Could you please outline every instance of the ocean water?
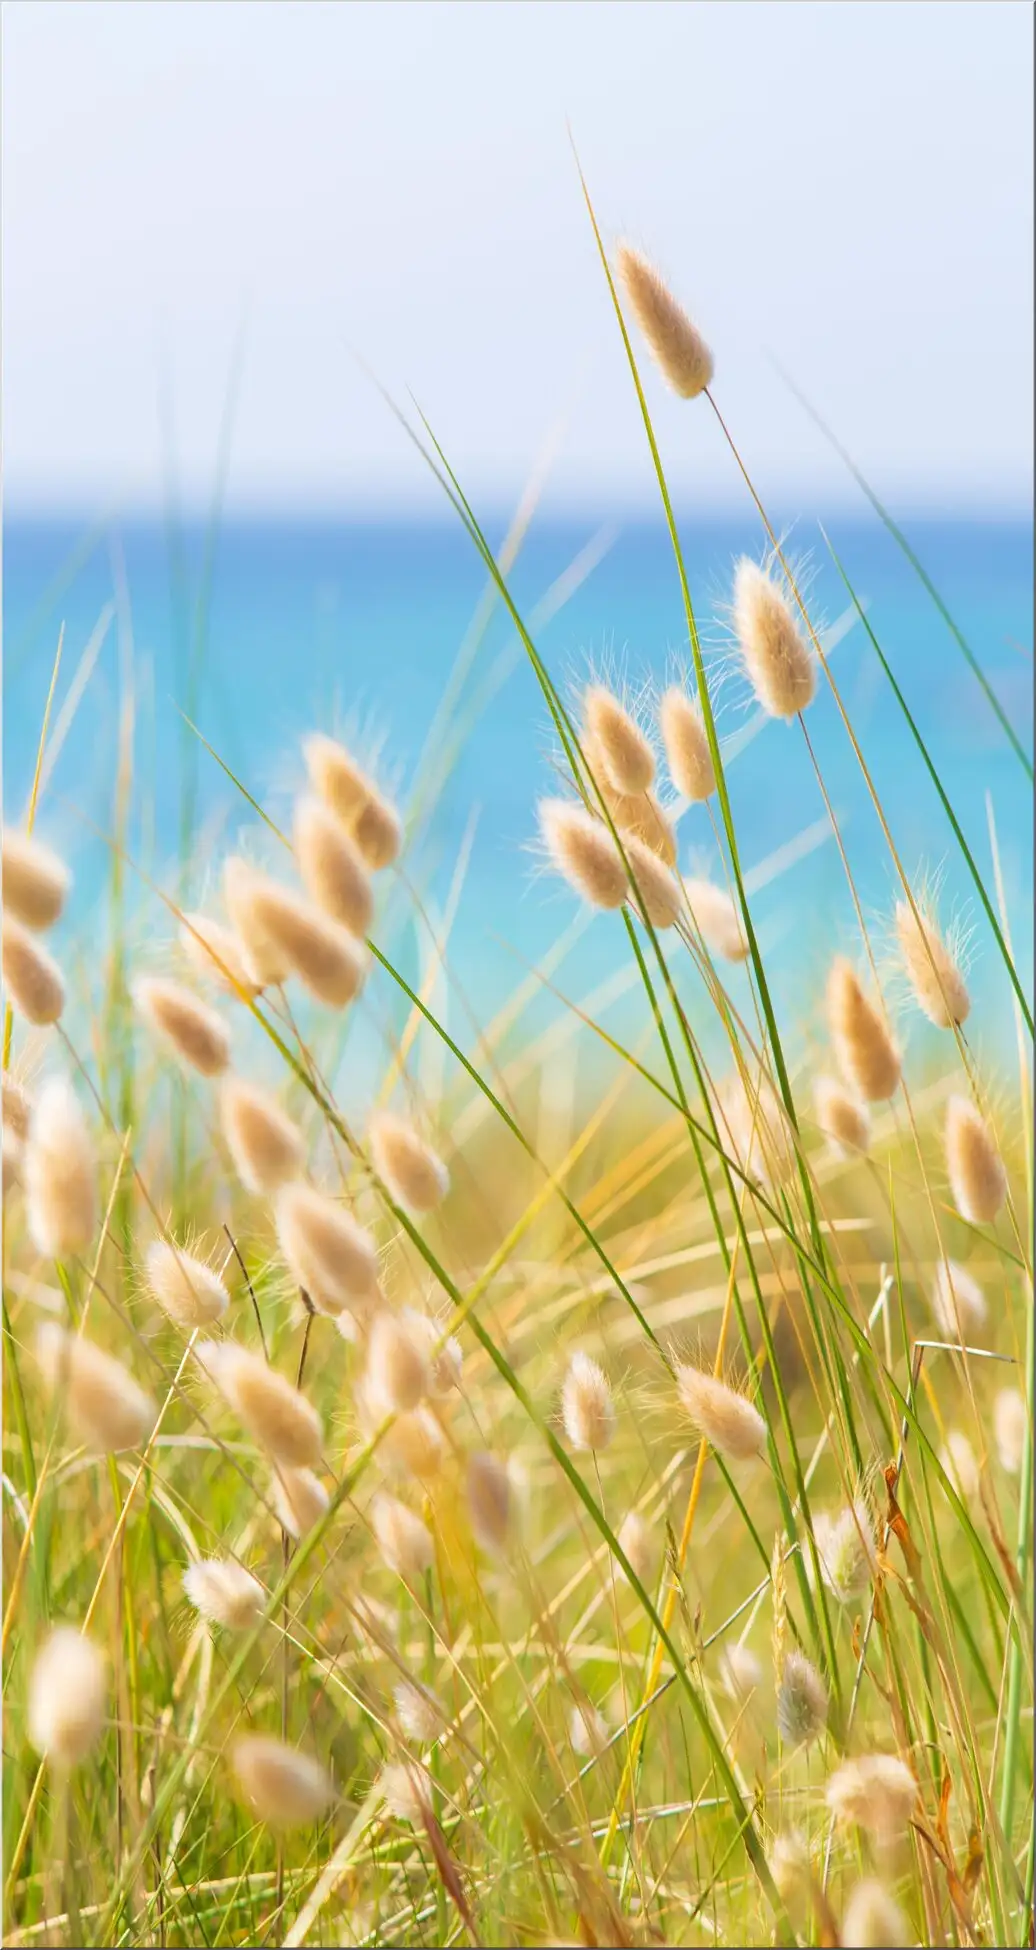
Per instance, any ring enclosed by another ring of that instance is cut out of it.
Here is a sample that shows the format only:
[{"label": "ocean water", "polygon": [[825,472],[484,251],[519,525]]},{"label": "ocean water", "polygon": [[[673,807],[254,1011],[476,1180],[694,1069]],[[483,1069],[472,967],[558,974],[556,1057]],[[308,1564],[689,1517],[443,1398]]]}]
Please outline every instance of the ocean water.
[{"label": "ocean water", "polygon": [[[126,901],[142,952],[159,956],[172,925],[154,886],[177,892],[185,784],[195,796],[187,892],[192,902],[216,898],[218,859],[232,841],[273,859],[279,850],[217,764],[185,727],[181,709],[269,814],[285,825],[300,776],[299,737],[314,726],[338,730],[374,750],[405,805],[419,777],[439,787],[409,836],[405,885],[387,894],[381,938],[410,976],[424,968],[444,911],[451,919],[438,1005],[465,1043],[574,919],[573,898],[544,872],[535,852],[535,798],[557,785],[547,708],[512,625],[499,605],[472,641],[487,578],[460,527],[229,520],[213,540],[200,524],[174,534],[160,521],[48,522],[7,519],[4,554],[4,812],[19,818],[28,793],[59,628],[65,637],[52,723],[60,723],[91,635],[111,617],[46,785],[39,823],[71,860],[77,881],[67,929],[103,939],[121,736],[134,761]],[[719,687],[721,733],[736,742],[728,777],[744,866],[754,878],[753,909],[786,1021],[804,1048],[814,1033],[819,979],[832,950],[858,938],[846,876],[799,726],[769,725],[749,737],[752,715],[726,645],[723,611],[736,555],[759,547],[752,525],[688,518],[681,524],[695,601]],[[983,873],[990,867],[989,804],[993,808],[1019,972],[1032,985],[1032,822],[1028,782],[943,621],[880,523],[836,518],[827,526],[923,732]],[[510,577],[516,600],[555,679],[578,686],[590,668],[617,675],[635,691],[688,664],[686,631],[671,553],[660,521],[604,524],[592,518],[534,525]],[[813,610],[840,634],[831,663],[906,869],[914,876],[941,868],[943,913],[971,919],[976,1038],[993,1059],[1011,1051],[1010,992],[945,818],[862,625],[844,629],[848,598],[818,534],[797,527],[789,547],[811,553]],[[910,523],[910,536],[1028,749],[1032,746],[1032,539],[1027,526],[976,520]],[[809,730],[867,919],[880,932],[897,884],[886,843],[833,700],[823,690],[808,715]],[[619,993],[629,953],[616,922],[601,916],[581,930],[552,979],[579,1000],[612,983],[609,1023],[633,1024]],[[695,807],[679,822],[681,865],[720,870],[716,841],[706,813]],[[441,719],[452,671],[456,697]]]}]

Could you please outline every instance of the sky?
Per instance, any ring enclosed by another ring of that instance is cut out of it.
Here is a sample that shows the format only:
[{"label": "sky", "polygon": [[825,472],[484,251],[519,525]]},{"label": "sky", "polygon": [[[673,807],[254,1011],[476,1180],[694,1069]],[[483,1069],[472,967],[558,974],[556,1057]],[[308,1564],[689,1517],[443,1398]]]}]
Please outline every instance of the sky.
[{"label": "sky", "polygon": [[[210,502],[225,422],[229,504],[275,511],[431,511],[436,490],[372,380],[425,411],[466,488],[482,500],[513,502],[545,452],[551,454],[550,497],[560,507],[648,508],[656,490],[577,175],[575,141],[607,243],[629,236],[661,265],[715,349],[717,401],[767,496],[806,514],[853,498],[844,470],[789,393],[773,362],[792,373],[868,475],[902,507],[1024,510],[1032,491],[1032,10],[1027,0],[804,0],[632,0],[348,0],[5,1],[3,8],[4,455],[6,510],[160,507],[172,476],[187,505]],[[647,388],[672,486],[684,503],[731,506],[740,488],[707,404],[673,401],[653,375]]]}]

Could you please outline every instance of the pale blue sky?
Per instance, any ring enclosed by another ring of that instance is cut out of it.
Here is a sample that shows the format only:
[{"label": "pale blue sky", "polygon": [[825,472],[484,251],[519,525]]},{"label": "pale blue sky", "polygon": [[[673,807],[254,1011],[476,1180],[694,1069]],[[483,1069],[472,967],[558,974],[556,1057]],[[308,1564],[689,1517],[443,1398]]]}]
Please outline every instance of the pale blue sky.
[{"label": "pale blue sky", "polygon": [[[323,3],[181,0],[5,0],[4,35],[5,454],[7,506],[162,500],[158,398],[164,382],[173,400],[181,484],[191,500],[208,498],[231,344],[246,319],[245,365],[229,481],[232,500],[298,509],[333,504],[435,506],[417,463],[349,353],[354,344],[395,393],[413,387],[465,481],[482,500],[513,500],[552,426],[565,420],[553,481],[558,500],[649,506],[653,494],[644,444],[578,189],[566,128],[570,119],[607,237],[630,234],[661,261],[716,349],[716,394],[769,494],[810,514],[849,494],[843,475],[767,363],[772,351],[799,377],[866,470],[904,504],[1023,504],[1030,488],[1032,412],[1032,10],[1026,0],[766,1],[484,0]],[[652,382],[665,454],[681,497],[710,506],[736,499],[738,487],[705,408],[668,403]]]}]

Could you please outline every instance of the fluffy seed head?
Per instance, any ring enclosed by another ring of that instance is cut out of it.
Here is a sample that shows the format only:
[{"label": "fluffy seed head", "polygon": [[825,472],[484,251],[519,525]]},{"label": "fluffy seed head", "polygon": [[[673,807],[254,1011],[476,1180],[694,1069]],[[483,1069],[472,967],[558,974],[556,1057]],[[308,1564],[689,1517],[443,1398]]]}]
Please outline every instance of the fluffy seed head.
[{"label": "fluffy seed head", "polygon": [[409,1760],[387,1764],[379,1773],[377,1785],[387,1808],[396,1819],[421,1826],[424,1809],[431,1809],[432,1781],[426,1769]]},{"label": "fluffy seed head", "polygon": [[1023,1464],[1028,1424],[1028,1414],[1024,1397],[1018,1389],[1010,1388],[998,1392],[994,1407],[994,1430],[997,1449],[1001,1465],[1009,1474],[1019,1474]]},{"label": "fluffy seed head", "polygon": [[234,932],[217,920],[198,912],[186,913],[180,929],[181,946],[190,965],[198,975],[231,994],[242,992],[248,997],[260,993],[261,987],[242,943]]},{"label": "fluffy seed head", "polygon": [[686,878],[682,884],[693,921],[710,953],[735,962],[743,961],[749,953],[749,946],[738,911],[729,895],[709,881],[701,878]]},{"label": "fluffy seed head", "polygon": [[377,1111],[370,1119],[368,1134],[374,1167],[396,1201],[412,1212],[422,1214],[429,1211],[443,1199],[449,1187],[449,1174],[440,1159],[407,1119],[391,1111]]},{"label": "fluffy seed head", "polygon": [[634,903],[655,929],[665,929],[675,925],[682,913],[681,887],[675,876],[649,847],[632,835],[623,835],[623,846],[629,867]]},{"label": "fluffy seed head", "polygon": [[958,1211],[972,1224],[988,1224],[994,1221],[1007,1196],[1007,1179],[1003,1164],[987,1124],[974,1104],[968,1099],[954,1095],[948,1101],[945,1126],[945,1152],[950,1184]]},{"label": "fluffy seed head", "polygon": [[836,1060],[846,1082],[866,1102],[884,1101],[894,1094],[900,1079],[901,1059],[883,1015],[866,996],[850,963],[840,956],[833,963],[828,980],[826,1001],[828,1024]]},{"label": "fluffy seed head", "polygon": [[68,1331],[55,1321],[45,1321],[37,1331],[37,1353],[49,1392],[60,1396],[70,1425],[82,1443],[99,1452],[114,1452],[142,1447],[156,1420],[158,1409],[123,1365],[89,1341]]},{"label": "fluffy seed head", "polygon": [[97,1220],[96,1165],[92,1138],[80,1103],[65,1078],[54,1077],[43,1084],[32,1107],[22,1166],[31,1234],[40,1253],[60,1259],[85,1252],[93,1237]]},{"label": "fluffy seed head", "polygon": [[677,1386],[681,1402],[694,1427],[719,1453],[737,1460],[746,1460],[757,1455],[765,1443],[766,1425],[760,1413],[744,1395],[697,1367],[682,1365],[676,1368]]},{"label": "fluffy seed head", "polygon": [[295,1469],[280,1465],[275,1471],[271,1481],[272,1497],[279,1522],[288,1534],[297,1539],[314,1527],[327,1510],[330,1502],[329,1494],[317,1476],[307,1468]]},{"label": "fluffy seed head", "polygon": [[297,1127],[268,1093],[236,1076],[228,1076],[220,1087],[219,1104],[222,1129],[238,1176],[247,1190],[258,1195],[272,1192],[299,1175],[304,1159],[303,1139]]},{"label": "fluffy seed head", "polygon": [[157,1240],[149,1247],[146,1258],[147,1283],[153,1296],[166,1314],[186,1331],[213,1322],[225,1313],[229,1304],[229,1296],[223,1281],[208,1264],[164,1241]]},{"label": "fluffy seed head", "polygon": [[554,867],[590,905],[600,909],[613,910],[621,906],[629,891],[626,869],[612,837],[603,821],[595,818],[582,806],[571,801],[549,799],[539,802],[538,815],[542,836]]},{"label": "fluffy seed head", "polygon": [[653,782],[655,771],[654,753],[640,728],[614,695],[604,685],[596,684],[588,687],[584,695],[584,718],[593,741],[594,759],[590,761],[592,770],[595,762],[604,769],[606,783],[615,791],[632,795],[646,792]]},{"label": "fluffy seed head", "polygon": [[198,1343],[195,1350],[199,1360],[243,1425],[277,1463],[294,1468],[309,1467],[319,1461],[323,1444],[321,1417],[305,1396],[260,1355],[230,1340],[222,1343]]},{"label": "fluffy seed head", "polygon": [[840,1941],[845,1950],[900,1950],[912,1942],[909,1926],[901,1910],[884,1886],[875,1879],[865,1879],[857,1883],[851,1891],[845,1906],[840,1933]]},{"label": "fluffy seed head", "polygon": [[500,1555],[506,1546],[511,1519],[511,1487],[507,1469],[497,1458],[485,1451],[475,1451],[469,1457],[466,1475],[466,1497],[471,1528],[477,1544],[489,1555]]},{"label": "fluffy seed head", "polygon": [[32,1745],[39,1754],[60,1767],[71,1768],[83,1760],[95,1744],[103,1728],[107,1695],[106,1663],[100,1650],[72,1626],[58,1626],[51,1632],[36,1655],[31,1672],[28,1695],[28,1734]]},{"label": "fluffy seed head", "polygon": [[671,686],[664,695],[660,707],[660,724],[670,775],[677,790],[692,803],[705,801],[716,789],[716,779],[701,706],[678,686]]},{"label": "fluffy seed head", "polygon": [[659,273],[638,251],[623,242],[617,249],[616,264],[630,307],[655,361],[667,383],[679,397],[689,399],[698,396],[711,382],[715,370],[712,353],[690,318],[669,290]]},{"label": "fluffy seed head", "polygon": [[870,1587],[876,1562],[873,1525],[869,1511],[862,1499],[837,1513],[818,1513],[814,1522],[814,1538],[824,1583],[839,1603],[846,1603]]},{"label": "fluffy seed head", "polygon": [[61,915],[70,884],[70,876],[62,861],[42,842],[26,834],[9,829],[3,833],[0,870],[4,910],[31,929],[39,931],[50,927]]},{"label": "fluffy seed head", "polygon": [[778,1726],[782,1739],[791,1746],[807,1746],[813,1743],[823,1730],[826,1723],[828,1708],[828,1694],[821,1676],[809,1660],[795,1649],[786,1655],[777,1691],[776,1713]]},{"label": "fluffy seed head", "polygon": [[970,1502],[978,1495],[980,1486],[980,1469],[973,1447],[967,1436],[959,1428],[948,1431],[946,1442],[940,1453],[939,1461],[964,1502]]},{"label": "fluffy seed head", "polygon": [[463,1357],[460,1343],[455,1336],[449,1336],[435,1353],[436,1346],[442,1338],[443,1325],[434,1318],[411,1309],[404,1309],[403,1316],[413,1334],[423,1340],[428,1352],[428,1393],[434,1399],[444,1399],[460,1385]]},{"label": "fluffy seed head", "polygon": [[133,1000],[149,1026],[165,1038],[181,1061],[208,1079],[226,1070],[230,1056],[230,1040],[227,1028],[221,1017],[190,990],[171,980],[159,977],[144,977],[133,985]]},{"label": "fluffy seed head", "polygon": [[9,1002],[14,1011],[33,1026],[42,1027],[56,1022],[62,1013],[65,997],[64,983],[59,967],[48,952],[12,914],[5,913],[3,918],[1,958],[3,976]]},{"label": "fluffy seed head", "polygon": [[768,1859],[771,1875],[781,1898],[797,1922],[802,1917],[809,1899],[813,1869],[808,1843],[801,1831],[791,1830],[775,1837]]},{"label": "fluffy seed head", "polygon": [[231,1749],[230,1762],[242,1796],[260,1820],[273,1827],[286,1828],[311,1824],[323,1815],[336,1797],[335,1785],[329,1774],[316,1759],[270,1736],[248,1735],[238,1739]]},{"label": "fluffy seed head", "polygon": [[814,1103],[818,1122],[835,1154],[842,1157],[867,1151],[870,1141],[870,1121],[866,1108],[837,1081],[827,1077],[820,1077],[814,1086]]},{"label": "fluffy seed head", "polygon": [[223,889],[226,906],[234,928],[243,946],[247,964],[260,988],[283,983],[290,971],[291,965],[285,952],[271,936],[261,920],[256,907],[256,893],[268,879],[239,856],[229,856],[223,865]]},{"label": "fluffy seed head", "polygon": [[2,1113],[3,1129],[20,1143],[24,1143],[29,1133],[32,1105],[30,1097],[24,1088],[9,1071],[4,1071],[2,1081]]},{"label": "fluffy seed head", "polygon": [[313,734],[304,741],[303,751],[309,777],[315,792],[349,831],[366,865],[374,871],[390,865],[398,855],[403,839],[398,814],[343,746],[321,734]]},{"label": "fluffy seed head", "polygon": [[955,1260],[941,1260],[936,1270],[932,1295],[932,1307],[939,1328],[948,1339],[967,1341],[970,1331],[982,1328],[988,1315],[984,1293],[971,1274]]},{"label": "fluffy seed head", "polygon": [[[617,1534],[617,1540],[638,1579],[645,1589],[649,1589],[653,1579],[656,1553],[651,1531],[643,1518],[637,1511],[630,1511],[624,1519]],[[620,1570],[618,1574],[622,1579],[626,1575]]]},{"label": "fluffy seed head", "polygon": [[601,1711],[588,1700],[573,1706],[569,1722],[569,1737],[574,1752],[582,1757],[599,1756],[606,1749],[610,1736],[609,1726]]},{"label": "fluffy seed head", "polygon": [[[671,822],[652,792],[636,795],[617,793],[598,777],[598,782],[615,826],[623,837],[638,840],[668,868],[676,865],[677,851],[675,833]],[[588,750],[585,755],[593,763]]]},{"label": "fluffy seed head", "polygon": [[183,1575],[183,1588],[190,1603],[209,1622],[233,1631],[243,1631],[254,1625],[262,1613],[265,1595],[261,1585],[244,1567],[230,1560],[200,1559],[188,1566]]},{"label": "fluffy seed head", "polygon": [[[385,1474],[397,1478],[412,1479],[423,1483],[437,1475],[442,1466],[446,1444],[440,1424],[428,1408],[422,1405],[413,1411],[399,1413],[379,1441],[376,1459]],[[356,1389],[354,1399],[361,1427],[367,1436],[373,1435],[384,1419],[385,1412],[380,1402],[371,1398],[365,1376]]]},{"label": "fluffy seed head", "polygon": [[574,1449],[586,1451],[601,1451],[611,1442],[615,1427],[615,1411],[609,1383],[600,1365],[582,1350],[573,1354],[562,1388],[562,1414],[566,1434]]},{"label": "fluffy seed head", "polygon": [[827,1805],[838,1820],[859,1826],[883,1843],[892,1843],[904,1834],[917,1802],[917,1784],[911,1769],[896,1755],[876,1754],[847,1760],[830,1775],[826,1788]]},{"label": "fluffy seed head", "polygon": [[378,1253],[371,1235],[342,1207],[327,1196],[300,1182],[284,1185],[275,1198],[274,1212],[280,1250],[293,1277],[318,1310],[336,1315],[357,1304],[369,1303],[377,1292]]},{"label": "fluffy seed head", "polygon": [[719,1668],[721,1680],[728,1695],[735,1703],[742,1703],[762,1684],[763,1670],[760,1662],[750,1648],[743,1644],[734,1642],[724,1650],[720,1657]]},{"label": "fluffy seed head", "polygon": [[445,1716],[439,1703],[430,1691],[414,1682],[408,1681],[396,1686],[393,1696],[398,1720],[405,1736],[416,1744],[423,1746],[431,1745],[444,1732]]},{"label": "fluffy seed head", "polygon": [[372,1505],[371,1517],[376,1542],[386,1566],[412,1585],[433,1567],[434,1559],[434,1542],[426,1523],[405,1505],[393,1497],[379,1496]]},{"label": "fluffy seed head", "polygon": [[368,1343],[368,1394],[372,1403],[380,1404],[384,1412],[415,1410],[428,1391],[429,1369],[426,1337],[414,1331],[405,1318],[384,1310],[375,1315],[370,1327]]},{"label": "fluffy seed head", "polygon": [[310,900],[264,876],[254,875],[251,888],[252,931],[261,940],[265,939],[316,999],[333,1008],[343,1008],[358,995],[366,972],[366,954],[347,930],[321,912]]},{"label": "fluffy seed head", "polygon": [[741,557],[735,571],[733,612],[736,636],[752,688],[760,705],[770,716],[790,721],[807,707],[816,692],[816,667],[812,652],[800,633],[789,601],[782,588],[749,557]]},{"label": "fluffy seed head", "polygon": [[949,1028],[963,1024],[970,1012],[971,1002],[961,969],[937,927],[934,919],[919,902],[916,913],[906,901],[899,901],[895,910],[895,924],[902,964],[915,999],[920,1009],[935,1026]]},{"label": "fluffy seed head", "polygon": [[357,846],[337,816],[315,797],[305,797],[296,804],[293,833],[295,852],[303,882],[312,900],[353,935],[362,938],[368,931],[373,913],[373,896],[365,864]]}]

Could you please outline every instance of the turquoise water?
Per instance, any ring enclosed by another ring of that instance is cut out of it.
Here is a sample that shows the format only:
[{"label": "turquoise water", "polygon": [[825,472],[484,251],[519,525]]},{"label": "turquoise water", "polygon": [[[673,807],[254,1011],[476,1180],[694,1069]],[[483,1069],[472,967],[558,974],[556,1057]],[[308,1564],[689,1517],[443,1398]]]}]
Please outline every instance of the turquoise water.
[{"label": "turquoise water", "polygon": [[[287,522],[227,522],[208,566],[202,528],[171,538],[162,522],[124,522],[85,542],[83,525],[7,520],[3,604],[6,652],[3,747],[5,812],[18,817],[27,795],[59,624],[66,630],[57,712],[105,605],[117,610],[47,787],[40,823],[70,857],[77,877],[70,922],[101,926],[125,672],[133,668],[135,793],[130,850],[150,877],[173,890],[185,765],[196,774],[197,822],[191,897],[205,897],[220,847],[256,822],[207,753],[184,736],[179,704],[273,816],[286,817],[301,734],[316,725],[382,734],[390,777],[406,795],[485,580],[471,545],[459,528]],[[551,742],[544,703],[505,616],[495,612],[461,690],[461,717],[484,701],[433,814],[408,852],[408,865],[430,914],[442,909],[459,861],[470,847],[449,950],[451,975],[482,1021],[573,917],[573,905],[530,854],[536,793],[551,789]],[[986,795],[992,796],[1022,979],[1031,982],[1032,813],[1026,779],[945,626],[898,551],[876,522],[833,521],[830,532],[925,735],[983,871],[990,864]],[[519,608],[528,617],[588,544],[605,553],[536,637],[554,677],[577,682],[589,663],[660,683],[687,650],[678,585],[661,525],[631,522],[608,536],[590,519],[534,527],[512,577]],[[836,846],[817,837],[823,805],[798,727],[769,725],[732,760],[729,782],[744,864],[750,871],[798,841],[803,858],[756,893],[754,909],[785,1011],[808,1033],[815,997],[801,972],[853,940],[852,907]],[[855,625],[833,651],[833,667],[908,871],[944,864],[946,909],[971,909],[975,929],[976,1030],[991,1053],[1009,1046],[1009,992],[943,815],[862,627]],[[1022,523],[912,523],[910,536],[1028,748],[1031,743],[1032,543]],[[809,712],[809,728],[868,916],[888,909],[895,881],[886,846],[831,697],[822,694]],[[684,522],[689,568],[706,636],[717,636],[733,558],[759,541],[750,524]],[[568,994],[585,994],[626,959],[619,930],[606,919],[593,921],[557,976]],[[834,624],[848,602],[819,537],[798,526],[791,547],[813,547],[815,609]],[[719,863],[708,821],[698,808],[681,822],[681,865]],[[160,901],[131,874],[134,926],[148,945],[169,931]],[[391,944],[412,973],[419,960],[410,905],[386,917]],[[750,715],[729,668],[721,693],[723,735],[742,730]],[[204,644],[198,636],[199,592],[212,575]]]}]

